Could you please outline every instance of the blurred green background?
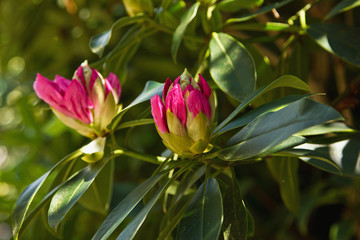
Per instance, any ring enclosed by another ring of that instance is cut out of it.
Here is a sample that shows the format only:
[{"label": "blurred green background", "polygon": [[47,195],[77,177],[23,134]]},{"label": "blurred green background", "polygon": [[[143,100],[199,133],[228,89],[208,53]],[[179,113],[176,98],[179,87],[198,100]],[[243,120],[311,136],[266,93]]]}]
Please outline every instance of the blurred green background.
[{"label": "blurred green background", "polygon": [[[48,170],[60,159],[89,141],[58,121],[47,105],[36,97],[32,85],[38,72],[50,79],[54,78],[55,74],[70,78],[77,67],[86,59],[93,64],[99,58],[89,50],[89,37],[109,29],[115,20],[127,15],[121,0],[59,0],[55,1],[35,0],[22,1],[0,0],[0,240],[11,238],[10,215],[16,199],[24,188]],[[238,168],[238,174],[246,204],[254,216],[256,229],[255,239],[360,239],[360,183],[358,179],[335,176],[300,163],[301,214],[297,220],[283,205],[276,182],[272,180],[264,162]],[[253,42],[248,39],[256,38],[258,33],[235,32],[230,33],[256,48],[271,61],[271,75],[293,74],[307,81],[315,92],[326,92],[327,96],[318,99],[339,108],[350,126],[360,130],[359,104],[360,94],[360,69],[325,52],[307,38],[301,36],[288,52],[283,50],[285,36],[281,37],[274,43]],[[118,75],[123,87],[121,101],[125,107],[139,94],[148,80],[163,82],[168,77],[174,79],[187,67],[193,74],[199,49],[185,43],[180,49],[178,65],[171,60],[171,34],[159,33],[143,40],[133,58],[126,64],[110,70]],[[117,202],[139,183],[151,175],[155,167],[135,159],[123,157],[116,161],[113,204]],[[68,217],[69,224],[64,225],[64,239],[90,239],[106,216],[92,212],[77,204]],[[135,151],[160,154],[164,149],[154,127],[150,125],[122,131],[116,134],[121,144]],[[44,225],[40,216],[27,230],[24,239],[56,239],[60,236],[44,230]],[[308,22],[320,21],[338,1],[322,1],[309,11]],[[332,18],[332,22],[360,27],[360,10],[356,8]],[[154,221],[146,223],[137,239],[150,239],[159,219],[153,214]],[[218,93],[219,103],[222,107],[219,111],[219,116],[225,116],[230,113],[233,107],[230,100],[226,99],[224,94]],[[279,12],[281,16],[291,16],[302,6],[311,1],[296,1]],[[134,119],[144,113],[149,114],[149,104],[144,104],[129,112],[125,118]],[[107,51],[113,48],[125,31],[117,31],[113,36]],[[256,20],[265,23],[268,18],[262,17]],[[162,1],[153,1],[156,8]],[[180,1],[189,5],[195,1]],[[205,71],[205,78],[210,79],[209,74]],[[264,34],[271,37],[273,32]]]}]

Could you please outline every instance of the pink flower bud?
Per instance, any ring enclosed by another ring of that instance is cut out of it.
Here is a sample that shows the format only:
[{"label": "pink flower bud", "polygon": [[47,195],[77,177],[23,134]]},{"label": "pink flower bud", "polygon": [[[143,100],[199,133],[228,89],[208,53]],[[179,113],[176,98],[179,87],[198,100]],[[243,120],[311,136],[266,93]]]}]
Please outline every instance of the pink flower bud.
[{"label": "pink flower bud", "polygon": [[166,146],[171,150],[181,156],[190,157],[203,153],[209,144],[211,136],[211,127],[214,117],[214,97],[209,86],[204,78],[199,73],[199,83],[195,82],[185,68],[184,74],[180,75],[172,84],[169,78],[165,81],[163,92],[163,101],[157,94],[151,98],[152,114],[158,131]]},{"label": "pink flower bud", "polygon": [[94,69],[89,66],[86,60],[77,70],[74,75],[74,79],[71,81],[60,76],[56,76],[54,82],[38,74],[34,83],[34,89],[39,98],[46,102],[61,121],[68,126],[75,129],[81,134],[91,138],[105,135],[109,131],[105,128],[116,114],[118,110],[117,104],[121,93],[121,86],[115,74],[110,73],[106,80]]}]

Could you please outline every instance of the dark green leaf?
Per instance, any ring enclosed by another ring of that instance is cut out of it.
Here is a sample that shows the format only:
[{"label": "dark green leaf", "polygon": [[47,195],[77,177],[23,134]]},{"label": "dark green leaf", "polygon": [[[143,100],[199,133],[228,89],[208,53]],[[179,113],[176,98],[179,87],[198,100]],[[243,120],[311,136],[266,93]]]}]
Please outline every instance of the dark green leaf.
[{"label": "dark green leaf", "polygon": [[360,28],[350,26],[334,24],[326,23],[318,23],[309,26],[307,30],[308,35],[312,38],[322,47],[329,52],[338,56],[349,62],[354,64],[360,67],[360,45],[358,44],[360,41]]},{"label": "dark green leaf", "polygon": [[143,125],[152,124],[154,123],[154,121],[151,117],[151,119],[142,119],[130,121],[123,123],[118,126],[118,129],[126,128],[131,127],[139,126]]},{"label": "dark green leaf", "polygon": [[217,135],[221,134],[228,131],[244,126],[256,118],[269,112],[273,112],[277,111],[286,106],[292,103],[301,99],[310,97],[312,95],[291,95],[293,96],[288,96],[278,100],[273,101],[267,104],[260,106],[236,119],[229,123],[216,134]]},{"label": "dark green leaf", "polygon": [[213,134],[215,134],[221,130],[224,127],[238,114],[247,106],[253,101],[257,99],[258,97],[271,90],[280,87],[290,87],[306,91],[310,91],[310,89],[308,85],[304,82],[296,77],[288,75],[279,78],[268,85],[260,88],[253,92],[246,98],[245,98],[239,106],[220,124],[218,125]]},{"label": "dark green leaf", "polygon": [[306,143],[286,152],[287,153],[294,157],[298,157],[302,160],[316,167],[329,172],[336,174],[341,174],[349,176],[360,176],[360,168],[359,164],[360,160],[360,137],[353,137],[353,138],[349,140],[345,140],[331,144],[314,144]]},{"label": "dark green leaf", "polygon": [[327,121],[342,119],[342,116],[332,108],[326,105],[307,99],[302,99],[276,112],[271,112],[257,118],[241,130],[228,141],[227,145],[236,145],[219,151],[219,157],[225,160],[238,160],[253,157],[261,154],[278,145],[296,133],[302,130]]},{"label": "dark green leaf", "polygon": [[223,217],[223,210],[222,199],[219,186],[217,182],[214,178],[209,178],[206,183],[205,181],[197,191],[192,199],[188,208],[180,222],[178,227],[179,229],[177,236],[177,240],[186,240],[190,239],[195,240],[217,240],[219,236],[221,228]]},{"label": "dark green leaf", "polygon": [[78,150],[67,156],[57,163],[53,168],[27,187],[20,195],[16,201],[12,217],[13,225],[13,233],[14,239],[18,239],[18,235],[21,227],[23,223],[27,212],[36,194],[51,173],[52,173],[56,170],[64,166],[68,162],[80,156],[83,153],[79,150]]},{"label": "dark green leaf", "polygon": [[112,159],[101,171],[90,186],[82,196],[79,200],[79,203],[85,207],[91,210],[99,213],[104,215],[108,211],[112,194],[114,171],[114,163]]},{"label": "dark green leaf", "polygon": [[326,19],[328,19],[342,12],[347,11],[353,8],[360,6],[360,0],[343,0],[337,4],[327,15],[325,18]]},{"label": "dark green leaf", "polygon": [[145,15],[135,15],[137,16],[129,17],[123,17],[118,20],[114,23],[110,29],[100,34],[94,36],[90,38],[89,46],[92,52],[96,54],[100,57],[101,57],[105,48],[109,42],[113,31],[119,29],[123,27],[140,21],[147,17],[143,16]]},{"label": "dark green leaf", "polygon": [[108,216],[100,227],[95,234],[92,239],[107,239],[111,234],[122,222],[126,217],[134,208],[141,200],[155,185],[167,172],[163,172],[153,176],[149,178],[135,189],[120,202],[113,210]]},{"label": "dark green leaf", "polygon": [[296,158],[286,157],[274,157],[266,160],[267,165],[270,171],[279,184],[281,197],[285,205],[291,212],[297,216],[299,212],[300,200],[299,188],[298,177],[298,161]]},{"label": "dark green leaf", "polygon": [[318,135],[330,133],[354,133],[358,132],[354,129],[350,128],[343,123],[341,122],[337,122],[333,123],[327,123],[314,126],[310,128],[304,130],[298,133],[298,135],[305,136]]},{"label": "dark green leaf", "polygon": [[232,37],[224,33],[213,33],[209,46],[210,52],[210,72],[214,80],[221,90],[232,97],[240,101],[242,100],[255,90],[256,78],[255,65],[252,57],[246,48],[238,41]]},{"label": "dark green leaf", "polygon": [[92,164],[83,169],[75,174],[69,179],[66,182],[55,194],[51,201],[48,213],[49,224],[55,231],[59,224],[63,219],[72,207],[79,199],[92,183],[97,175],[108,161],[110,159],[106,158],[94,164]]},{"label": "dark green leaf", "polygon": [[226,0],[219,2],[217,5],[218,8],[223,11],[234,12],[238,11],[242,9],[249,9],[260,6],[263,4],[263,0],[240,0],[242,1],[234,0]]},{"label": "dark green leaf", "polygon": [[177,53],[184,35],[186,29],[190,22],[196,17],[200,4],[200,2],[197,2],[191,6],[182,17],[180,21],[180,24],[176,29],[173,35],[171,51],[172,57],[174,62],[176,63]]},{"label": "dark green leaf", "polygon": [[226,24],[232,23],[245,21],[256,17],[261,14],[266,13],[273,10],[271,9],[274,9],[279,8],[293,1],[294,0],[286,0],[278,2],[277,2],[263,7],[255,12],[243,15],[237,18],[231,18],[226,21]]}]

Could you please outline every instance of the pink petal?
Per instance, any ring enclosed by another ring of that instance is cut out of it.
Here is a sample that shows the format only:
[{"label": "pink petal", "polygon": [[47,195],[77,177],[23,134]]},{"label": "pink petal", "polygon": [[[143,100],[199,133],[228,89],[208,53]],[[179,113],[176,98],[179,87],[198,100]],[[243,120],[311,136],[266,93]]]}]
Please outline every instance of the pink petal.
[{"label": "pink petal", "polygon": [[194,90],[194,87],[192,85],[188,85],[183,91],[182,93],[184,97],[186,93],[188,90],[190,92]]},{"label": "pink petal", "polygon": [[167,78],[167,79],[164,85],[163,92],[163,99],[165,100],[169,89],[172,83],[170,79],[171,78]]},{"label": "pink petal", "polygon": [[64,95],[66,90],[70,84],[71,82],[70,80],[58,75],[56,75],[55,78],[54,82],[57,84],[59,92],[60,92],[62,96]]},{"label": "pink petal", "polygon": [[119,80],[115,74],[113,73],[109,73],[108,77],[105,80],[105,99],[110,89],[108,85],[107,87],[106,81],[111,87],[111,89],[114,89],[117,93],[118,99],[120,98],[121,94],[121,86]]},{"label": "pink petal", "polygon": [[[90,69],[92,70],[90,80],[90,86],[89,84],[90,88],[90,91],[92,91],[93,86],[96,80],[99,76],[99,74],[95,69],[91,68]],[[84,86],[86,86],[85,84]]]},{"label": "pink petal", "polygon": [[65,93],[64,100],[64,104],[67,108],[73,115],[73,117],[78,119],[84,123],[89,125],[92,121],[93,123],[93,118],[92,114],[90,110],[93,106],[91,102],[86,93],[86,91],[83,86],[79,82],[75,80],[76,81],[71,81],[71,83]]},{"label": "pink petal", "polygon": [[63,98],[63,95],[58,84],[55,82],[51,81],[40,74],[37,74],[37,76],[33,86],[34,89],[39,98],[45,101],[49,105],[54,107],[61,103]]},{"label": "pink petal", "polygon": [[209,102],[205,96],[197,89],[194,89],[194,90],[190,92],[188,99],[187,97],[187,102],[188,110],[193,113],[193,114],[194,119],[200,111],[206,115],[210,120],[211,116],[211,108]]},{"label": "pink petal", "polygon": [[165,107],[160,97],[161,96],[156,95],[151,98],[151,112],[154,119],[156,125],[161,133],[169,132],[167,127],[166,118],[166,112]]},{"label": "pink petal", "polygon": [[199,80],[198,84],[200,88],[202,93],[206,96],[206,97],[208,100],[211,94],[211,89],[206,81],[200,73],[199,76]]},{"label": "pink petal", "polygon": [[75,73],[78,78],[81,82],[84,87],[86,87],[86,83],[83,71],[83,67],[81,66],[79,66]]},{"label": "pink petal", "polygon": [[170,110],[181,122],[184,127],[186,124],[187,113],[186,112],[186,108],[185,104],[180,85],[178,84],[174,84],[172,89],[169,92],[167,96],[165,106],[166,104],[166,110],[170,109]]},{"label": "pink petal", "polygon": [[179,84],[181,76],[178,76],[174,81],[175,82],[172,84],[176,85],[174,84]]}]

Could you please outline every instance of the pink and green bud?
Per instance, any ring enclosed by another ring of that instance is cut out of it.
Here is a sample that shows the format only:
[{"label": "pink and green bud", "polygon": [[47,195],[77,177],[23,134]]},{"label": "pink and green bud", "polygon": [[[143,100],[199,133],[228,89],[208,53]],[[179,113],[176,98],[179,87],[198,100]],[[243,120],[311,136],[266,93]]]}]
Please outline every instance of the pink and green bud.
[{"label": "pink and green bud", "polygon": [[121,93],[121,85],[115,74],[110,73],[106,80],[94,69],[90,67],[86,61],[76,70],[72,81],[57,75],[56,74],[54,82],[38,74],[34,83],[34,89],[39,98],[45,101],[60,120],[69,127],[73,128],[83,135],[92,138],[103,136],[109,131],[106,128],[118,111],[118,103]]},{"label": "pink and green bud", "polygon": [[195,81],[185,68],[185,71],[172,83],[169,78],[165,81],[163,92],[163,100],[157,94],[151,98],[151,110],[155,123],[157,129],[165,145],[172,151],[184,157],[193,157],[204,152],[208,146],[211,136],[211,128],[214,118],[214,97],[209,86],[204,78],[199,73],[199,82]]}]

